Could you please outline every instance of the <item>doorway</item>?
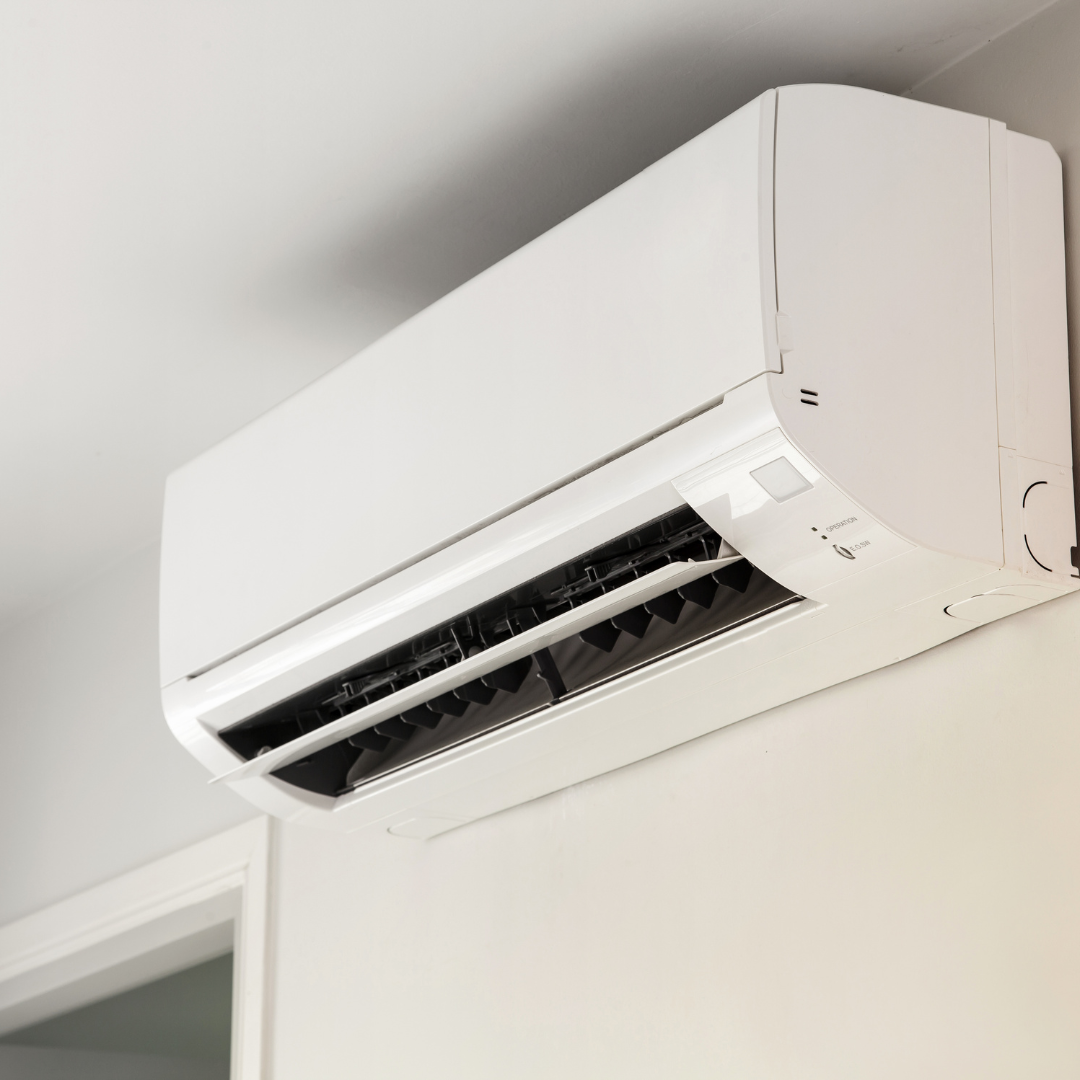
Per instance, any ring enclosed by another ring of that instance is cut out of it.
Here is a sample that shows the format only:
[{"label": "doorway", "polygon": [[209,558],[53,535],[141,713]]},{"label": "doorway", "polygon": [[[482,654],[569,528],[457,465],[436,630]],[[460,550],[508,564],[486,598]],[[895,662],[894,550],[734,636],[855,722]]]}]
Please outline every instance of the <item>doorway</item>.
[{"label": "doorway", "polygon": [[0,1075],[7,1080],[43,1080],[55,1078],[127,1080],[228,1080],[231,1045],[233,973],[233,953],[226,954],[0,1037]]},{"label": "doorway", "polygon": [[261,1080],[265,1073],[265,1030],[269,880],[272,823],[264,817],[229,831],[0,928],[0,1076],[17,1080],[147,1080]]}]

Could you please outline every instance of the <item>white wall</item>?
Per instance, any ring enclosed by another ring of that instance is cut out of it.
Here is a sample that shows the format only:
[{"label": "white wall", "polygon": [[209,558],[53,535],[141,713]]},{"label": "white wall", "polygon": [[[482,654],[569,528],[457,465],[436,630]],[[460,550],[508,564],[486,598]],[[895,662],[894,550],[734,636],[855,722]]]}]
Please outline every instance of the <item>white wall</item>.
[{"label": "white wall", "polygon": [[[919,657],[753,719],[626,769],[423,843],[283,829],[278,867],[276,1017],[273,1030],[276,1080],[347,1074],[389,1078],[672,1077],[1074,1077],[1080,1074],[1080,723],[1080,594],[979,630]],[[1051,9],[919,90],[920,96],[995,115],[1071,151],[1080,129],[1080,3]],[[1072,213],[1071,275],[1080,282],[1080,239]]]},{"label": "white wall", "polygon": [[[1073,1076],[1080,1074],[1080,928],[1080,732],[1079,597],[1072,597],[980,630],[921,657],[804,700],[616,773],[424,843],[284,830],[278,867],[275,1080],[342,1075],[374,1077],[708,1077]],[[252,811],[225,789],[207,789],[203,770],[174,744],[161,717],[156,684],[156,551],[148,549],[0,638],[4,754],[0,758],[0,924],[241,821]],[[1053,142],[1065,155],[1071,209],[1080,202],[1080,3],[1060,4],[919,89],[918,96],[994,115]],[[1075,347],[1080,236],[1070,246]]]},{"label": "white wall", "polygon": [[143,551],[0,637],[0,721],[4,735],[0,760],[0,925],[255,816],[255,810],[228,790],[207,787],[207,772],[176,744],[162,716],[157,675],[157,546]]},{"label": "white wall", "polygon": [[1080,1074],[1080,860],[1080,731],[1074,703],[1080,699],[1080,600],[1080,594],[983,629],[912,660],[758,717],[618,772],[426,842],[351,838],[286,828],[280,857],[275,1044],[277,1080],[349,1073],[373,1078],[710,1077],[1074,1077]]}]

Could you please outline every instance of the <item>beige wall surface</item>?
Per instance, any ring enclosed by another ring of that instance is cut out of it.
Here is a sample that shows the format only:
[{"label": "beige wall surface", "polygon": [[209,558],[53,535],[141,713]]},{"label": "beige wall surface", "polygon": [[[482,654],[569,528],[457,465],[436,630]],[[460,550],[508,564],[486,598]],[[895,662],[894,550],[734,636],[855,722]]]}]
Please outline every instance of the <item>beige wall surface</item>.
[{"label": "beige wall surface", "polygon": [[[1080,594],[983,628],[913,659],[771,712],[631,767],[426,842],[283,829],[278,872],[276,1015],[273,1032],[276,1080],[338,1075],[390,1078],[675,1077],[1076,1077],[1080,1063]],[[1050,139],[1066,159],[1075,326],[1080,126],[1080,3],[1050,9],[919,89],[917,96],[1004,119],[1017,129]]]},{"label": "beige wall surface", "polygon": [[275,1080],[347,1074],[382,1078],[703,1077],[956,1078],[1080,1076],[1080,731],[1074,703],[1080,698],[1080,598],[1078,594],[979,630],[908,661],[754,718],[628,768],[428,841],[351,837],[285,828],[279,866]]}]

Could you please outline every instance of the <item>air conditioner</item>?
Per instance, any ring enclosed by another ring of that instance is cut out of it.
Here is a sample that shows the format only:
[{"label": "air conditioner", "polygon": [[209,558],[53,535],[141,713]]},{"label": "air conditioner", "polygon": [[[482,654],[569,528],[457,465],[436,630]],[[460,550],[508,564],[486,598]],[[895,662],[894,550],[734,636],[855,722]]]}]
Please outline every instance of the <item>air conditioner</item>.
[{"label": "air conditioner", "polygon": [[771,707],[912,655],[988,621],[1076,589],[1060,164],[1051,147],[992,121],[858,88],[796,85],[767,93],[446,297],[168,479],[161,568],[161,660],[165,714],[176,736],[215,776],[270,813],[295,820],[425,837],[648,756]]}]

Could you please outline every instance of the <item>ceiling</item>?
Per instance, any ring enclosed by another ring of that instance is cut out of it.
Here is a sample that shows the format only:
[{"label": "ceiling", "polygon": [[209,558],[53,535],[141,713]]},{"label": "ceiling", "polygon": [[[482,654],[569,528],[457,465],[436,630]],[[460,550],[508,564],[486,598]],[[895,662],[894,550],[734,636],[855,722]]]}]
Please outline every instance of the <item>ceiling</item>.
[{"label": "ceiling", "polygon": [[802,81],[841,81],[900,93],[1046,5],[1044,0],[657,0],[288,0],[4,0],[0,16],[0,627],[13,622],[157,539],[164,477],[172,469],[357,351],[403,319],[598,196],[769,86]]}]

